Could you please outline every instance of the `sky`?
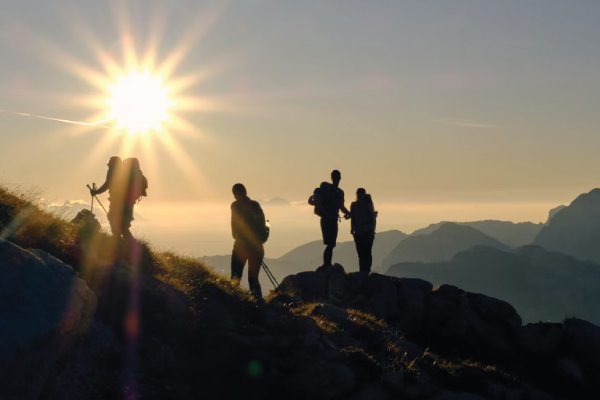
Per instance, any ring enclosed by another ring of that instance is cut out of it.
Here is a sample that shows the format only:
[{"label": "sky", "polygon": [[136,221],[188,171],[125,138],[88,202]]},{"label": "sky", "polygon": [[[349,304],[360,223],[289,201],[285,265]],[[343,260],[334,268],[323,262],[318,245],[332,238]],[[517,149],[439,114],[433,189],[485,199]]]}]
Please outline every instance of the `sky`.
[{"label": "sky", "polygon": [[[600,85],[599,72],[600,3],[592,0],[537,0],[513,1],[449,0],[296,1],[292,0],[171,1],[23,0],[2,2],[0,17],[0,109],[81,122],[95,122],[108,112],[105,100],[90,104],[89,97],[106,98],[109,83],[116,78],[106,59],[125,71],[132,58],[150,54],[155,67],[166,67],[165,86],[181,86],[173,95],[173,122],[166,121],[163,131],[134,136],[122,130],[84,126],[0,112],[0,181],[39,187],[50,201],[89,200],[86,183],[102,183],[110,155],[137,156],[149,181],[149,196],[143,203],[146,234],[184,227],[209,238],[217,223],[206,216],[218,215],[218,222],[227,221],[233,183],[244,182],[251,198],[268,199],[279,197],[300,205],[333,169],[340,169],[348,203],[357,187],[365,187],[381,210],[379,225],[409,232],[440,220],[500,219],[545,222],[548,210],[598,186],[600,136],[597,132]],[[273,253],[281,254],[286,246],[318,236],[318,220],[307,213],[304,217],[279,220],[291,230]],[[231,245],[225,225],[219,246],[206,245],[203,254],[221,253]]]}]

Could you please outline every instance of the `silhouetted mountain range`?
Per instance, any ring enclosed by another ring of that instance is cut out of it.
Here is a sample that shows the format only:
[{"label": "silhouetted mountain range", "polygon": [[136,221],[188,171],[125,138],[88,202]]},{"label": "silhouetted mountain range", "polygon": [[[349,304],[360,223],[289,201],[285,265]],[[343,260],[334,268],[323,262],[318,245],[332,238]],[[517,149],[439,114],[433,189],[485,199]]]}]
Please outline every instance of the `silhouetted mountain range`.
[{"label": "silhouetted mountain range", "polygon": [[589,260],[600,263],[600,189],[595,189],[588,193],[580,195],[567,207],[558,210],[548,224],[538,234],[533,243],[549,250],[561,252],[583,260]]},{"label": "silhouetted mountain range", "polygon": [[439,263],[404,263],[393,265],[388,269],[387,274],[396,277],[425,279],[436,285],[450,284],[498,298],[507,301],[513,305],[526,322],[536,322],[540,320],[558,322],[567,317],[576,317],[586,319],[595,323],[600,323],[600,290],[600,265],[590,262],[585,262],[557,252],[549,252],[538,246],[524,246],[511,253],[490,247],[480,246],[457,254],[451,261]]},{"label": "silhouetted mountain range", "polygon": [[451,260],[458,252],[466,250],[479,245],[491,246],[506,251],[511,251],[510,247],[470,226],[451,223],[445,223],[429,234],[420,234],[406,238],[397,245],[383,262],[384,268],[402,262],[436,262]]},{"label": "silhouetted mountain range", "polygon": [[545,226],[547,226],[555,215],[563,209],[567,207],[568,206],[562,205],[559,206],[550,210],[549,213],[548,218],[545,224]]},{"label": "silhouetted mountain range", "polygon": [[[508,221],[488,220],[483,221],[461,222],[452,222],[459,225],[465,225],[470,226],[490,236],[511,247],[515,248],[532,243],[534,239],[543,227],[542,223],[537,224],[530,222],[526,222],[516,223]],[[449,222],[444,221],[436,224],[432,224],[425,228],[417,230],[410,235],[412,236],[428,234],[436,230],[441,226]],[[560,207],[550,212],[550,216],[553,216],[552,212],[559,209]]]}]

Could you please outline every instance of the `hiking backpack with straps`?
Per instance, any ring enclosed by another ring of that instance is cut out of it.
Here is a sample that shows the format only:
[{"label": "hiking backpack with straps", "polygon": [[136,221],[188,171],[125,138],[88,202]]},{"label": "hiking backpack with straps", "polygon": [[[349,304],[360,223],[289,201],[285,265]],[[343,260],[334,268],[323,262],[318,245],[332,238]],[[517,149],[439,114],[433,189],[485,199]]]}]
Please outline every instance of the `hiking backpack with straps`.
[{"label": "hiking backpack with straps", "polygon": [[135,158],[129,158],[123,161],[123,168],[125,172],[129,174],[128,180],[127,197],[131,202],[139,202],[142,197],[147,197],[148,181],[139,167],[139,161]]},{"label": "hiking backpack with straps", "polygon": [[369,200],[362,203],[363,204],[354,203],[352,209],[352,222],[353,228],[355,233],[359,234],[366,233],[375,233],[376,229],[376,224],[377,220],[378,212],[374,210],[374,207],[370,199],[370,195],[367,194],[364,196],[368,196]]},{"label": "hiking backpack with straps", "polygon": [[322,182],[320,186],[314,190],[313,195],[310,196],[308,200],[309,205],[314,206],[314,213],[319,216],[323,217],[327,215],[327,207],[330,206],[330,202],[335,200],[330,198],[335,194],[332,184],[327,182]]},{"label": "hiking backpack with straps", "polygon": [[247,208],[245,209],[244,214],[244,218],[247,225],[250,231],[254,236],[259,243],[264,243],[268,240],[270,233],[270,227],[266,219],[263,211],[259,203],[255,201],[251,201]]}]

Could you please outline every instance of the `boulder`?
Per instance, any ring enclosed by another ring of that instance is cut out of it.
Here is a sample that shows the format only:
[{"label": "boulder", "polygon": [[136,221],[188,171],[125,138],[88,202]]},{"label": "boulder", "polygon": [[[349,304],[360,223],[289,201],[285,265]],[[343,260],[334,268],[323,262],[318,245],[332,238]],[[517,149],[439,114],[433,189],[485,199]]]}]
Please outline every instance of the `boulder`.
[{"label": "boulder", "polygon": [[427,325],[430,339],[436,342],[465,350],[469,352],[480,352],[486,356],[499,360],[507,359],[516,355],[517,350],[515,339],[521,326],[521,319],[509,303],[479,294],[472,294],[450,285],[443,285],[433,293],[427,311]]},{"label": "boulder", "polygon": [[391,278],[380,274],[372,273],[366,280],[364,287],[364,294],[368,297],[367,310],[372,312],[379,318],[389,318],[391,319],[399,317],[398,298],[398,291],[396,283],[397,278]]},{"label": "boulder", "polygon": [[[290,275],[283,279],[280,285],[282,292],[290,296],[299,298],[305,301],[315,301],[319,296],[319,275],[323,275],[323,273],[309,271],[303,272],[294,275]],[[321,290],[326,293],[326,289]],[[326,286],[326,280],[325,282],[325,288]]]},{"label": "boulder", "polygon": [[0,399],[35,399],[39,394],[48,376],[50,369],[57,359],[70,349],[76,341],[90,326],[97,304],[96,296],[70,266],[39,250],[27,251],[6,240],[0,239]]},{"label": "boulder", "polygon": [[556,357],[563,338],[563,323],[544,323],[540,322],[523,326],[519,333],[517,340],[520,348],[523,353],[529,356],[538,357],[545,359]]},{"label": "boulder", "polygon": [[422,331],[424,327],[424,321],[429,300],[431,296],[433,288],[432,284],[426,281],[420,279],[402,278],[396,281],[398,289],[398,314],[397,325],[405,332],[410,335],[419,335]]},{"label": "boulder", "polygon": [[598,382],[600,379],[600,327],[583,320],[572,318],[565,321],[564,326],[564,337],[562,345],[562,350],[566,356],[574,360],[582,369],[588,373],[589,379]]},{"label": "boulder", "polygon": [[333,266],[329,267],[328,271],[327,290],[327,298],[336,304],[342,305],[352,301],[356,294],[352,290],[350,279],[342,266],[338,264],[334,264]]}]

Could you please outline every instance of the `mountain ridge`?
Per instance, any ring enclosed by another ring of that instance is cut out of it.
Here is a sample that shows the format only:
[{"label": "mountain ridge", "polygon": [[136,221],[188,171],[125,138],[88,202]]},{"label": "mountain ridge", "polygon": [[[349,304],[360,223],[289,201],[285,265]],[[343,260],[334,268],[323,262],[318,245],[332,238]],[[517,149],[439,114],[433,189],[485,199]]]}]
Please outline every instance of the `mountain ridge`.
[{"label": "mountain ridge", "polygon": [[507,251],[511,251],[510,247],[474,228],[468,225],[461,225],[453,223],[445,223],[431,233],[419,235],[411,236],[400,242],[390,253],[383,263],[385,268],[400,262],[432,262],[450,260],[456,253],[478,245],[485,245],[499,248]]}]

